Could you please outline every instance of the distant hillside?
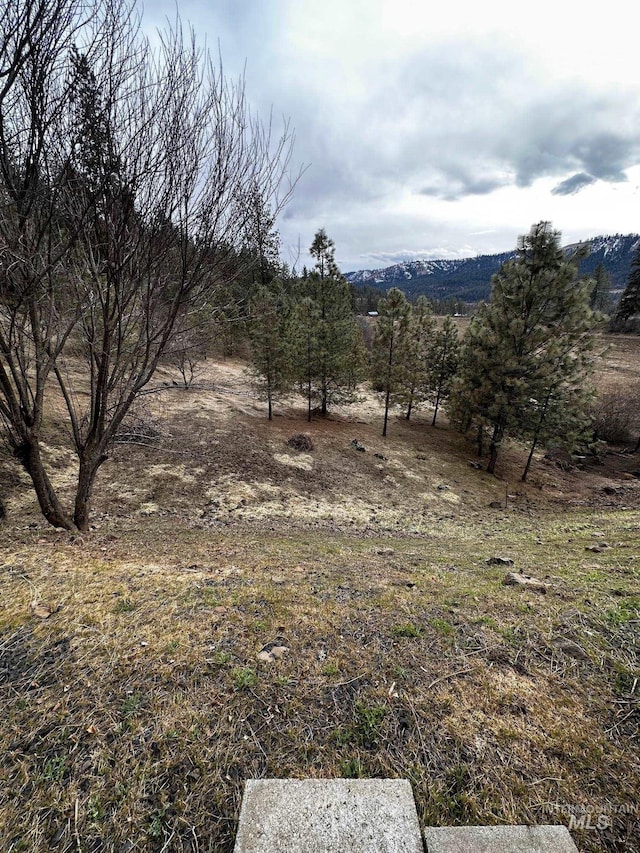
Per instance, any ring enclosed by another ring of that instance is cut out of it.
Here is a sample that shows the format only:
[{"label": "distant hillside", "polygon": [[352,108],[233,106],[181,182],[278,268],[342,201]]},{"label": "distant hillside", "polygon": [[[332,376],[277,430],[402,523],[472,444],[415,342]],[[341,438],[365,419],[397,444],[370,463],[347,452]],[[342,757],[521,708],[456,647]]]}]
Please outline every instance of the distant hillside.
[{"label": "distant hillside", "polygon": [[[372,285],[385,289],[399,286],[410,298],[423,294],[431,299],[459,299],[470,303],[489,298],[491,277],[496,273],[504,262],[515,256],[515,251],[493,255],[483,255],[468,259],[415,261],[401,263],[383,269],[354,271],[346,274],[347,280],[357,286]],[[590,240],[591,254],[580,264],[580,274],[591,275],[599,263],[603,264],[611,278],[613,293],[622,291],[625,286],[634,252],[640,241],[640,234],[599,236]],[[567,253],[573,253],[580,244],[574,244],[564,247]]]}]

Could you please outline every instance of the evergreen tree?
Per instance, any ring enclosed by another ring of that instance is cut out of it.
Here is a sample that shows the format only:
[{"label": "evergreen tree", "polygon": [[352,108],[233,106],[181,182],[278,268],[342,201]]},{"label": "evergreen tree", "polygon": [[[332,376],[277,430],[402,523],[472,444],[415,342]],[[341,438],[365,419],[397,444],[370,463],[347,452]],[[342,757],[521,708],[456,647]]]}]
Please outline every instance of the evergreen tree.
[{"label": "evergreen tree", "polygon": [[611,325],[612,331],[617,331],[622,332],[631,330],[631,321],[634,316],[640,313],[640,244],[635,252],[626,286],[621,298],[613,321]]},{"label": "evergreen tree", "polygon": [[253,257],[252,274],[253,283],[259,282],[263,286],[267,286],[277,273],[280,266],[280,244],[279,233],[275,228],[275,218],[270,205],[261,195],[254,181],[247,192],[246,204],[247,208],[246,239],[247,248]]},{"label": "evergreen tree", "polygon": [[276,398],[290,389],[292,372],[288,331],[288,308],[282,283],[275,278],[268,287],[260,284],[255,290],[250,302],[249,334],[252,361],[255,383],[262,398],[266,399],[268,407],[268,419],[272,420],[273,403]]},{"label": "evergreen tree", "polygon": [[588,443],[593,433],[590,408],[594,395],[593,387],[584,383],[584,375],[590,371],[590,360],[587,352],[578,350],[570,354],[582,363],[572,364],[567,374],[560,371],[548,374],[547,381],[541,381],[539,386],[542,392],[538,398],[531,398],[523,408],[520,424],[519,437],[530,440],[530,450],[521,480],[526,481],[536,448],[540,444],[554,443],[570,451],[580,442]]},{"label": "evergreen tree", "polygon": [[372,369],[374,388],[384,394],[385,408],[382,435],[386,438],[390,405],[402,397],[403,381],[406,374],[404,358],[407,351],[406,342],[410,329],[411,307],[402,291],[397,288],[391,288],[386,295],[379,303],[379,315],[377,320],[373,344]]},{"label": "evergreen tree", "polygon": [[307,420],[311,423],[315,386],[315,378],[317,374],[317,338],[318,320],[317,309],[311,297],[307,296],[297,301],[293,310],[290,329],[291,333],[291,349],[296,381],[301,395],[307,399]]},{"label": "evergreen tree", "polygon": [[399,355],[399,361],[402,365],[402,375],[400,379],[400,388],[397,397],[397,402],[406,407],[405,416],[408,421],[414,408],[424,400],[427,381],[427,361],[429,347],[432,341],[435,325],[430,303],[424,296],[420,296],[410,312],[409,323],[406,335],[401,343],[402,351]]},{"label": "evergreen tree", "polygon": [[447,316],[444,321],[442,327],[436,331],[428,355],[428,385],[429,393],[434,405],[434,413],[431,425],[435,426],[438,412],[440,405],[450,394],[453,381],[457,371],[460,357],[460,347],[457,328],[451,317]]},{"label": "evergreen tree", "polygon": [[590,297],[590,306],[593,310],[607,315],[611,309],[611,279],[603,264],[599,263],[594,270],[593,279],[593,286]]},{"label": "evergreen tree", "polygon": [[506,263],[493,278],[491,301],[482,307],[467,332],[460,379],[455,385],[454,416],[465,429],[476,423],[481,437],[485,424],[491,428],[489,472],[494,473],[500,447],[505,436],[531,437],[537,442],[543,434],[568,432],[568,420],[574,421],[574,414],[562,425],[563,403],[571,399],[570,388],[587,387],[589,332],[598,318],[588,305],[594,282],[577,280],[577,267],[584,253],[578,251],[568,260],[561,249],[559,232],[553,231],[549,223],[543,222],[533,226],[529,234],[519,239],[517,259]]},{"label": "evergreen tree", "polygon": [[[344,405],[355,401],[351,360],[356,323],[351,308],[351,296],[349,286],[336,266],[334,243],[321,228],[316,234],[309,253],[315,258],[315,266],[304,281],[303,292],[311,301],[314,310],[304,312],[302,319],[305,323],[313,319],[315,326],[312,330],[303,326],[301,333],[308,343],[313,342],[313,349],[308,358],[299,363],[304,364],[307,400],[314,398],[318,400],[321,415],[326,416],[330,405]],[[313,370],[310,382],[308,370]]]},{"label": "evergreen tree", "polygon": [[356,391],[358,386],[368,375],[369,355],[365,343],[363,329],[359,323],[354,323],[352,330],[350,353],[346,377],[347,381],[347,387],[354,392]]}]

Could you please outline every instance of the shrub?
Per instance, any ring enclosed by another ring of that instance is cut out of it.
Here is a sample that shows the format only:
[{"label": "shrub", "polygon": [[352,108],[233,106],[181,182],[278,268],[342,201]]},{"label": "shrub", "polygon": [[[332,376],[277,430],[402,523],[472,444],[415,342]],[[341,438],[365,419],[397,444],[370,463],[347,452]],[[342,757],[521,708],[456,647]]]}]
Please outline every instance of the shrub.
[{"label": "shrub", "polygon": [[640,387],[637,383],[631,385],[619,383],[601,392],[592,405],[592,415],[594,419],[594,433],[596,438],[613,445],[621,445],[629,441],[632,433],[637,427],[638,412],[640,411]]}]

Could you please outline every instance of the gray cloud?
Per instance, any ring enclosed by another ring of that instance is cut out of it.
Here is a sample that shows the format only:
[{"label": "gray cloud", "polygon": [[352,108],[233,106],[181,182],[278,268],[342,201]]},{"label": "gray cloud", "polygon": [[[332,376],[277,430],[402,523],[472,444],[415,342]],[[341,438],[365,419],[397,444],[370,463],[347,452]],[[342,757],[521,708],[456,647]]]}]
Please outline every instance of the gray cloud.
[{"label": "gray cloud", "polygon": [[597,179],[595,177],[584,172],[579,172],[559,183],[551,190],[552,194],[557,195],[572,195],[577,193],[585,187],[595,183]]},{"label": "gray cloud", "polygon": [[[194,18],[199,33],[208,31],[210,45],[219,37],[224,64],[233,75],[247,65],[247,96],[261,115],[289,116],[297,134],[294,161],[309,166],[279,224],[284,246],[296,246],[299,237],[304,251],[318,226],[327,228],[346,269],[414,257],[455,256],[457,252],[501,251],[515,244],[517,233],[526,232],[531,222],[513,223],[508,213],[491,221],[489,214],[492,193],[507,187],[527,188],[544,178],[555,181],[554,196],[570,196],[596,182],[624,182],[626,170],[640,162],[640,102],[636,85],[595,85],[579,78],[554,78],[541,59],[539,64],[516,43],[496,38],[450,37],[446,43],[426,42],[424,47],[386,53],[380,41],[369,55],[366,51],[367,22],[352,36],[357,63],[340,51],[314,53],[313,43],[300,41],[298,28],[308,9],[296,0],[262,3],[249,0],[220,0],[206,9],[195,0],[185,0],[185,16]],[[416,211],[445,200],[454,207],[482,197],[484,213],[469,226],[440,221],[423,213],[399,213],[399,201],[417,197]]]}]

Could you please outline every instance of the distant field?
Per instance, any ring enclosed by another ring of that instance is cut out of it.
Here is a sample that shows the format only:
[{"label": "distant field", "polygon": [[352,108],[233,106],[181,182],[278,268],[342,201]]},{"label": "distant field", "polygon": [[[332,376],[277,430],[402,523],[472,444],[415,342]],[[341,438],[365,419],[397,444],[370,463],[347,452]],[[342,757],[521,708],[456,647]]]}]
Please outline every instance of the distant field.
[{"label": "distant field", "polygon": [[[306,425],[299,400],[285,401],[270,424],[239,363],[208,363],[190,391],[174,387],[168,370],[159,375],[164,390],[146,397],[137,421],[152,424],[159,437],[147,446],[120,445],[97,479],[93,531],[80,537],[54,531],[41,522],[25,478],[3,460],[8,519],[0,529],[0,696],[4,710],[0,739],[0,849],[10,851],[231,851],[244,779],[262,776],[391,776],[411,779],[421,819],[428,824],[570,822],[554,804],[583,805],[609,817],[611,826],[572,833],[581,850],[638,853],[640,788],[639,710],[640,536],[640,458],[612,452],[603,464],[566,472],[538,457],[527,485],[518,482],[526,451],[514,443],[505,450],[496,479],[471,467],[475,448],[443,424],[430,428],[428,411],[411,420],[393,418],[388,439],[382,439],[380,402],[367,395],[358,406]],[[609,348],[599,375],[603,383],[638,381],[640,338],[602,337]],[[50,424],[49,453],[58,482],[69,498],[74,467],[61,424]],[[547,593],[502,584],[508,571],[529,574],[547,584]],[[285,442],[301,430],[312,436],[314,450],[299,454]],[[513,565],[487,562],[498,556]]]}]

